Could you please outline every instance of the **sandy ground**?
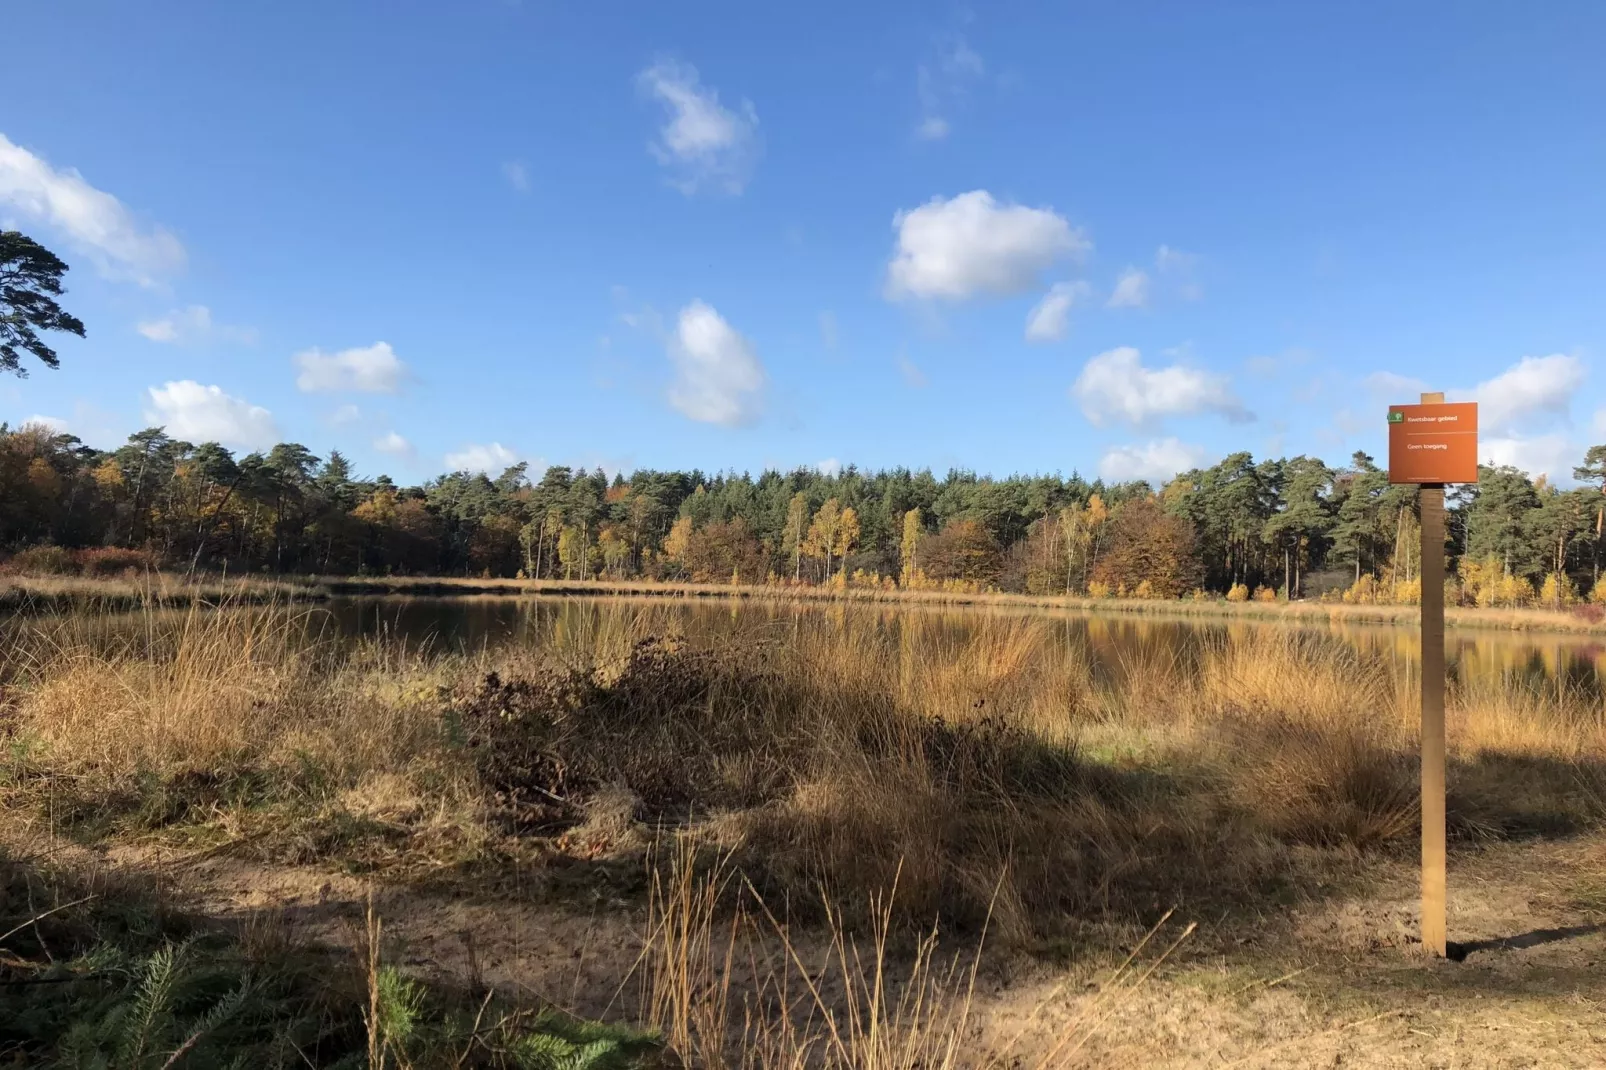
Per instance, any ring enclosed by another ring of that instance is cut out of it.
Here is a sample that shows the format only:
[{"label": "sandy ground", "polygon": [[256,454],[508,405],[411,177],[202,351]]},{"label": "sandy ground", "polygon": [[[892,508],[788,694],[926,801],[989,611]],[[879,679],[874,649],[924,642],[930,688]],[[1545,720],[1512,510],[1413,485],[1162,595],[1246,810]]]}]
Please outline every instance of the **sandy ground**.
[{"label": "sandy ground", "polygon": [[[975,1054],[1008,1048],[1007,1066],[1549,1068],[1606,1067],[1606,835],[1565,841],[1506,844],[1452,857],[1450,933],[1466,952],[1464,962],[1428,960],[1414,940],[1417,917],[1415,872],[1404,863],[1384,863],[1382,875],[1363,896],[1314,901],[1254,925],[1202,923],[1153,974],[1137,984],[1108,982],[1120,949],[1069,956],[988,955],[978,975],[972,1042]],[[215,917],[283,927],[293,938],[351,945],[371,891],[396,960],[421,972],[534,993],[583,1015],[620,1015],[634,1002],[635,982],[623,983],[639,956],[640,909],[602,896],[586,908],[370,884],[359,878],[307,868],[274,868],[225,855],[165,859],[147,850],[115,848],[91,861],[115,870],[155,875],[174,903]],[[1180,917],[1156,937],[1157,946],[1182,930]],[[1044,1062],[1067,1035],[1073,1040]]]}]

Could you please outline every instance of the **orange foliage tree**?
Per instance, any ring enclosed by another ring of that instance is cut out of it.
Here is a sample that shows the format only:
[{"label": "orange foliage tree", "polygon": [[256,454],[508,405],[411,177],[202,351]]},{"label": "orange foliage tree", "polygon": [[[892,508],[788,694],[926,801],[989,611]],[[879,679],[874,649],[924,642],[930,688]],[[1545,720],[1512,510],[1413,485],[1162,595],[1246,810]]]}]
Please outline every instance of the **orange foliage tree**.
[{"label": "orange foliage tree", "polygon": [[1194,552],[1194,534],[1189,520],[1166,512],[1155,497],[1133,499],[1114,510],[1109,521],[1108,545],[1093,567],[1094,579],[1113,588],[1123,587],[1132,591],[1145,582],[1154,598],[1178,598],[1200,583],[1200,568]]},{"label": "orange foliage tree", "polygon": [[998,543],[982,524],[975,520],[955,520],[946,525],[939,533],[922,538],[919,545],[920,571],[932,581],[958,580],[984,584],[995,582],[1002,568],[1002,553]]}]

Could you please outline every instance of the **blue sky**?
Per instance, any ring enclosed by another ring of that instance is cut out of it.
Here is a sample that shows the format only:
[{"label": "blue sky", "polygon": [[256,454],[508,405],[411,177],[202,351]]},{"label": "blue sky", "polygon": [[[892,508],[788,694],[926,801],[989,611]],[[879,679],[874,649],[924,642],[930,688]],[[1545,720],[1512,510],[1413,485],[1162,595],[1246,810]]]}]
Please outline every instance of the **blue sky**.
[{"label": "blue sky", "polygon": [[8,86],[0,101],[0,224],[33,234],[71,262],[67,306],[88,324],[87,340],[61,339],[62,369],[0,382],[0,421],[44,417],[103,447],[150,423],[245,450],[285,438],[350,454],[363,472],[416,481],[449,466],[558,463],[719,469],[845,463],[1160,477],[1237,449],[1344,459],[1356,448],[1382,453],[1385,407],[1429,385],[1483,401],[1484,456],[1561,477],[1606,430],[1598,358],[1606,339],[1606,65],[1598,62],[1606,9],[1596,4],[903,4],[572,4],[496,1],[242,4],[63,2],[7,10]]}]

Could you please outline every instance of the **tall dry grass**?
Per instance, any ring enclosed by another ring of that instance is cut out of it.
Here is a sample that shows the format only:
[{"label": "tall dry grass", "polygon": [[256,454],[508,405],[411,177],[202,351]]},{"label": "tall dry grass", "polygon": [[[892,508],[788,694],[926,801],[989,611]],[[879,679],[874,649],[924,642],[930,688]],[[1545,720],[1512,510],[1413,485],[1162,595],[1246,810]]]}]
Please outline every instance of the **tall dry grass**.
[{"label": "tall dry grass", "polygon": [[399,642],[337,642],[323,614],[283,604],[215,609],[197,604],[175,610],[149,605],[140,613],[11,619],[0,636],[0,698],[12,793],[27,797],[31,788],[48,782],[53,800],[65,796],[81,812],[128,810],[147,823],[205,820],[274,801],[315,809],[334,804],[347,811],[380,818],[409,817],[415,824],[473,814],[478,789],[471,769],[444,744],[439,695],[458,668],[457,662]]},{"label": "tall dry grass", "polygon": [[776,915],[725,854],[709,864],[691,839],[682,837],[670,847],[668,863],[655,871],[636,970],[641,1020],[657,1028],[680,1064],[713,1070],[961,1070],[1052,1070],[1075,1065],[1103,1022],[1192,935],[1195,925],[1172,924],[1168,912],[1119,960],[1070,1000],[1058,985],[1007,1030],[994,1026],[978,1008],[976,985],[986,933],[957,953],[944,947],[935,928],[898,940],[891,894],[872,894],[869,931],[857,935],[826,899],[824,926],[801,930]]},{"label": "tall dry grass", "polygon": [[[530,837],[587,854],[637,848],[669,828],[691,827],[732,858],[770,907],[873,931],[881,914],[917,931],[933,922],[1025,946],[1111,922],[1144,926],[1168,909],[1252,910],[1322,856],[1409,845],[1415,820],[1416,678],[1387,652],[1365,651],[1333,635],[1293,629],[1227,627],[1193,643],[1073,641],[1046,619],[922,615],[834,606],[819,614],[725,614],[687,635],[681,608],[667,602],[581,606],[512,641],[460,656],[387,638],[338,638],[319,612],[279,606],[10,621],[0,665],[13,811],[37,800],[42,783],[74,813],[119,820],[301,836],[305,858],[339,854],[340,837],[306,830],[367,822],[397,862],[448,832],[463,858]],[[1450,693],[1452,828],[1461,837],[1564,833],[1604,819],[1606,728],[1598,698],[1578,687],[1534,691],[1510,676],[1473,677]]]}]

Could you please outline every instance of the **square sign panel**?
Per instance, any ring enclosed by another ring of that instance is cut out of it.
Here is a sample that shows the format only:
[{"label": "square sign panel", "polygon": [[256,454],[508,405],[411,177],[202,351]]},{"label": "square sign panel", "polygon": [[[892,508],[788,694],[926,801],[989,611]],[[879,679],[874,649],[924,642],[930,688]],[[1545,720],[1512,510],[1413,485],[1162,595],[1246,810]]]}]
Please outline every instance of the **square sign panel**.
[{"label": "square sign panel", "polygon": [[1388,413],[1389,439],[1388,475],[1390,484],[1477,483],[1477,444],[1478,406],[1473,403],[1412,404],[1391,406]]}]

